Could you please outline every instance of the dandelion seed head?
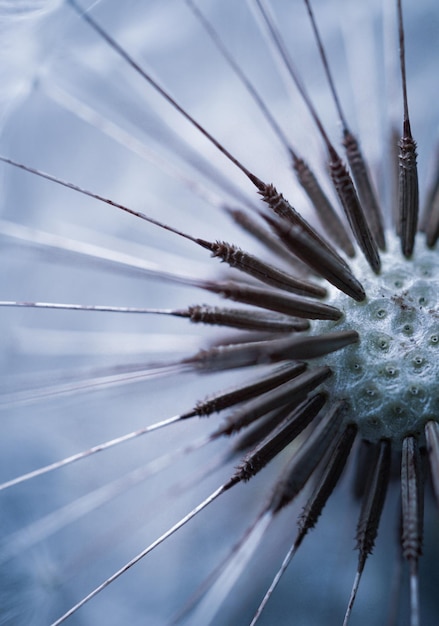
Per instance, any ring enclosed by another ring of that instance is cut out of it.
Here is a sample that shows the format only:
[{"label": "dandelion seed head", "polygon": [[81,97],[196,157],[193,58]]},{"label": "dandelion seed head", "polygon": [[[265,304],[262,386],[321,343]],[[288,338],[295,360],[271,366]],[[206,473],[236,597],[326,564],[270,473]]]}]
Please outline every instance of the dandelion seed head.
[{"label": "dandelion seed head", "polygon": [[425,247],[424,237],[418,236],[415,254],[408,260],[400,253],[400,241],[393,233],[387,232],[387,251],[382,254],[383,271],[378,276],[373,273],[362,256],[358,256],[350,263],[355,275],[360,277],[368,297],[360,304],[334,288],[329,289],[328,303],[343,311],[343,318],[334,322],[315,321],[310,332],[318,334],[332,330],[357,330],[360,335],[360,342],[325,357],[321,361],[332,368],[334,375],[325,386],[331,394],[349,402],[348,418],[358,425],[360,435],[367,441],[376,442],[383,438],[391,439],[397,449],[405,437],[411,434],[421,437],[426,422],[437,419],[439,411],[439,398],[432,392],[439,378],[438,347],[439,318],[438,281],[439,260],[435,251]]},{"label": "dandelion seed head", "polygon": [[[233,74],[182,3],[135,3],[128,9],[110,1],[78,4],[202,125],[271,189],[272,184],[334,251],[303,236],[320,261],[310,258],[311,274],[256,213],[274,217],[269,207],[211,145],[142,81],[85,21],[80,10],[76,21],[69,2],[58,0],[19,1],[35,18],[34,54],[28,45],[21,71],[10,64],[14,80],[20,79],[18,96],[27,110],[10,106],[14,145],[4,153],[190,234],[185,240],[78,194],[19,172],[5,178],[6,212],[36,225],[34,234],[4,225],[5,232],[23,234],[26,280],[11,278],[13,296],[6,290],[2,300],[58,302],[59,311],[17,309],[15,349],[25,374],[41,370],[41,391],[30,375],[25,393],[14,396],[33,422],[11,419],[7,480],[24,480],[3,493],[25,501],[26,515],[14,515],[15,527],[0,546],[0,564],[26,563],[16,576],[24,588],[11,604],[31,610],[43,595],[52,622],[76,603],[85,624],[167,623],[198,595],[216,617],[214,623],[249,623],[261,598],[256,574],[274,574],[273,529],[257,524],[262,519],[288,527],[274,539],[294,542],[295,518],[299,512],[300,543],[326,506],[318,531],[309,538],[292,567],[292,585],[283,597],[281,587],[264,623],[320,623],[340,623],[351,578],[347,565],[357,512],[357,546],[362,560],[372,551],[388,484],[391,508],[402,486],[406,491],[404,557],[416,565],[421,546],[419,447],[425,447],[439,486],[438,309],[439,258],[418,232],[411,258],[403,257],[400,240],[389,227],[379,273],[375,274],[351,236],[355,257],[332,235],[331,220],[314,215],[306,194],[293,182],[290,161]],[[379,88],[381,36],[374,24],[382,19],[380,2],[340,13],[336,4],[315,1],[316,15],[325,32],[324,46],[336,52],[340,20],[346,53],[330,57],[340,94],[350,123],[356,114],[360,140],[383,209],[398,204],[387,161],[388,121],[400,125],[392,89]],[[312,167],[333,201],[319,137],[295,90],[278,88],[276,66],[245,5],[197,2],[217,29],[231,53],[257,87],[288,139]],[[259,259],[328,291],[304,297],[314,308],[332,306],[332,320],[294,320],[286,313],[262,308],[261,299],[291,304],[295,296],[264,285],[253,287],[254,279],[204,256],[192,264],[201,237],[228,243],[214,243],[235,261],[241,246],[252,269]],[[340,144],[325,78],[313,79],[319,63],[307,59],[316,44],[307,28],[301,28],[299,9],[268,1],[285,31],[296,63],[333,143]],[[366,575],[352,624],[375,623],[390,575],[381,562]],[[422,169],[431,151],[416,124],[421,110],[430,143],[433,108],[418,86],[420,71],[409,73],[409,92]],[[32,8],[59,4],[61,30],[52,51]],[[217,298],[216,280],[232,281],[234,276],[251,293],[232,310]],[[228,488],[174,537],[168,531],[222,484]],[[300,369],[286,391],[266,386],[274,367]],[[251,236],[228,219],[235,209],[256,220],[266,239]],[[351,291],[351,297],[316,275],[328,259]],[[46,544],[57,575],[37,574],[27,556],[31,548],[40,560]],[[161,281],[161,272],[189,275],[212,291]],[[201,356],[230,362],[231,371],[214,366],[190,372]],[[268,345],[253,362],[243,350],[243,372],[237,363],[246,340],[257,353],[259,341]],[[356,341],[318,358],[340,332]],[[105,306],[149,310],[142,316],[103,314]],[[362,488],[352,502],[350,486],[354,465]],[[201,316],[214,317],[216,326],[187,326]],[[119,576],[118,571],[147,549],[146,558]],[[389,545],[388,529],[398,527],[393,516],[378,535]],[[339,559],[325,581],[324,571],[332,553]],[[297,342],[311,348],[311,355],[293,355]],[[403,478],[394,480],[393,468],[404,457]],[[347,231],[349,225],[341,205],[334,208]],[[255,417],[255,421],[238,432],[239,419]],[[34,247],[46,257],[33,267]],[[220,317],[234,318],[230,328],[217,324]],[[185,623],[206,624],[198,612]],[[271,358],[304,362],[268,365]],[[246,550],[254,561],[236,565]],[[392,119],[376,123],[387,106]],[[331,533],[341,529],[339,551]],[[254,532],[261,548],[244,538]],[[354,114],[349,101],[363,98]],[[169,368],[155,369],[157,355]],[[363,465],[358,449],[371,452]],[[112,586],[93,595],[106,579]],[[242,552],[235,544],[244,528]],[[96,457],[89,451],[109,443]],[[152,425],[151,435],[134,435]],[[57,465],[53,474],[37,472]],[[283,477],[292,463],[291,481]],[[285,504],[287,516],[276,515]],[[392,563],[386,547],[385,565]],[[391,223],[388,209],[382,222]]]}]

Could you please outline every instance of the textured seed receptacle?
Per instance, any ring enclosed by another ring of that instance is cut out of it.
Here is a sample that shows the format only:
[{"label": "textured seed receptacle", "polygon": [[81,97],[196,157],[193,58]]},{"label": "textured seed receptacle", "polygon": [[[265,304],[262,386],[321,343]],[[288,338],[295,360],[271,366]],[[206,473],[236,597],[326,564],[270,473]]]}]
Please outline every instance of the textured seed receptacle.
[{"label": "textured seed receptacle", "polygon": [[382,255],[384,271],[378,276],[374,275],[360,255],[352,263],[355,275],[359,277],[367,293],[367,300],[358,303],[331,288],[328,302],[345,313],[339,322],[313,322],[312,333],[334,330],[356,329],[360,335],[360,343],[325,357],[325,363],[333,369],[334,374],[326,386],[334,397],[346,399],[351,407],[349,417],[357,423],[361,434],[366,440],[374,441],[389,437],[397,446],[407,434],[421,434],[426,421],[439,419],[439,372],[439,258],[435,252],[426,248],[423,235],[418,237],[414,256],[407,261],[401,254],[399,239],[387,232],[387,252]]}]

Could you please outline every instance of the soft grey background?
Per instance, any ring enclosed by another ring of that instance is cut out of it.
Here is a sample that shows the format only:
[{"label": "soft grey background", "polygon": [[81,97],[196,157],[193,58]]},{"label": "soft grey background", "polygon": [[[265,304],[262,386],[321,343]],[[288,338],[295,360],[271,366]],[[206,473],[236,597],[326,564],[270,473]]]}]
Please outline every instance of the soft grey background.
[{"label": "soft grey background", "polygon": [[[258,248],[233,227],[227,217],[144,157],[146,148],[182,168],[191,180],[209,181],[201,172],[214,167],[250,195],[255,195],[247,181],[145,84],[64,4],[48,0],[29,1],[0,2],[2,153],[143,211],[199,237],[229,239]],[[92,377],[97,368],[152,361],[172,361],[204,344],[214,333],[175,319],[78,312],[1,309],[2,404],[1,479],[5,480],[189,408],[197,399],[237,381],[235,375],[200,379],[188,374],[36,400],[33,389]],[[174,463],[171,468],[36,543],[24,542],[12,560],[1,557],[10,547],[12,534],[69,503],[77,512],[79,498],[213,428],[206,420],[156,433],[1,493],[0,624],[46,625],[123,564],[221,483],[232,472],[233,464],[201,481],[221,444]],[[246,94],[180,0],[106,1],[97,2],[95,15],[203,124],[257,175],[276,184],[306,216],[309,210],[290,174],[284,152]],[[78,625],[165,624],[261,509],[270,482],[263,476],[221,500],[79,612],[69,623]],[[11,222],[157,263],[159,268],[200,276],[215,276],[219,267],[192,244],[82,196],[1,165],[2,233]],[[345,109],[371,160],[383,198],[388,198],[388,118],[399,117],[399,78],[392,75],[392,58],[384,52],[381,2],[368,2],[364,11],[357,2],[314,2]],[[1,299],[176,308],[213,299],[206,294],[92,260],[1,235]],[[345,485],[332,499],[317,529],[309,535],[262,619],[261,624],[340,624],[355,570],[354,536],[357,510]],[[301,154],[321,170],[321,145],[297,94],[289,99],[246,4],[231,0],[201,2],[231,50],[263,93]],[[412,129],[419,145],[422,196],[424,192],[437,129],[437,73],[439,14],[434,0],[406,6],[406,32]],[[293,536],[297,510],[287,511],[225,604],[215,624],[242,624],[249,620]],[[273,2],[291,46],[291,52],[334,141],[338,141],[339,127],[324,81],[302,2]],[[387,609],[394,551],[395,499],[391,497],[376,553],[367,566],[351,624],[379,623]],[[438,543],[431,527],[422,574],[422,596],[425,625],[435,622],[434,578],[437,574]],[[59,104],[59,98],[79,103],[111,123],[110,132],[130,134],[130,146],[122,145]],[[197,486],[180,494],[189,480]]]}]

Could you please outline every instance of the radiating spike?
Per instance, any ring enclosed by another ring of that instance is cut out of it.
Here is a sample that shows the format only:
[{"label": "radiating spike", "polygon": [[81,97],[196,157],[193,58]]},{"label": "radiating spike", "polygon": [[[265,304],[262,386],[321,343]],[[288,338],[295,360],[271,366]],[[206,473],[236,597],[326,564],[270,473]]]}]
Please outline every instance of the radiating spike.
[{"label": "radiating spike", "polygon": [[365,440],[361,439],[355,456],[355,464],[352,485],[352,491],[353,497],[357,500],[363,498],[366,486],[364,478],[368,473],[368,469],[372,466],[375,453],[375,448],[371,443]]},{"label": "radiating spike", "polygon": [[[17,530],[0,544],[0,564],[3,564],[20,553],[68,525],[69,525],[124,493],[128,490],[175,463],[180,458],[196,451],[213,441],[213,436],[204,436],[180,448],[174,449],[152,460],[143,466],[139,467],[112,481],[74,500],[23,528]],[[208,474],[207,468],[203,468],[203,478]],[[199,475],[196,482],[199,483]]]},{"label": "radiating spike", "polygon": [[318,394],[300,404],[273,432],[272,432],[252,450],[247,454],[236,469],[236,473],[241,480],[247,481],[269,463],[274,457],[288,446],[313,420],[325,404],[326,398],[323,394]]},{"label": "radiating spike", "polygon": [[226,369],[231,369],[285,360],[305,360],[318,357],[340,349],[352,343],[358,342],[359,336],[356,331],[343,331],[336,333],[329,333],[324,335],[308,336],[296,336],[286,339],[278,339],[267,341],[252,342],[215,347],[203,350],[181,363],[190,365],[202,371],[216,371]]},{"label": "radiating spike", "polygon": [[288,333],[305,330],[309,328],[309,324],[307,321],[264,311],[247,309],[229,309],[204,305],[194,305],[185,310],[176,311],[174,314],[189,318],[191,322],[223,326],[249,331],[267,331],[273,333]]},{"label": "radiating spike", "polygon": [[437,177],[435,184],[434,194],[429,200],[426,210],[425,229],[427,245],[431,248],[435,246],[439,237],[439,171]]},{"label": "radiating spike", "polygon": [[390,476],[391,446],[389,441],[383,440],[379,445],[378,455],[368,481],[357,526],[357,548],[359,551],[359,557],[356,576],[354,582],[344,620],[343,626],[347,626],[353,607],[366,561],[368,556],[372,552],[377,534],[382,511],[384,504]]},{"label": "radiating spike", "polygon": [[294,292],[323,298],[326,294],[325,290],[321,287],[300,279],[296,279],[285,272],[261,261],[252,255],[242,251],[234,245],[223,242],[213,243],[190,235],[150,217],[142,212],[136,211],[102,196],[84,189],[76,185],[35,169],[0,156],[0,160],[13,165],[28,172],[32,173],[80,193],[86,195],[106,204],[112,206],[161,228],[191,241],[212,252],[212,256],[217,256],[230,265],[272,286]]},{"label": "radiating spike", "polygon": [[[214,412],[218,412],[268,391],[304,372],[307,367],[303,364],[288,364],[275,370],[271,375],[266,375],[264,379],[236,389],[219,394],[203,402],[199,402],[189,411],[155,423],[113,439],[94,446],[88,449],[65,458],[0,484],[0,491],[66,466],[126,442],[175,423],[196,416],[207,416]],[[215,434],[211,437],[216,438],[219,434]]]},{"label": "radiating spike", "polygon": [[134,307],[125,307],[106,305],[91,305],[67,303],[35,302],[5,301],[0,301],[0,307],[7,307],[30,308],[44,309],[67,310],[99,312],[127,313],[140,314],[153,314],[172,315],[176,314],[172,310]]},{"label": "radiating spike", "polygon": [[331,406],[319,424],[302,445],[286,468],[281,479],[276,486],[270,502],[270,508],[275,512],[279,511],[298,495],[321,460],[330,442],[341,428],[346,410],[346,402],[340,401]]},{"label": "radiating spike", "polygon": [[[169,626],[175,626],[182,623],[198,603],[200,608],[195,609],[192,620],[197,619],[207,609],[212,617],[211,608],[212,601],[217,602],[217,594],[216,587],[221,585],[220,579],[226,579],[226,584],[230,590],[231,571],[242,573],[242,568],[233,561],[237,560],[245,566],[274,518],[271,513],[263,509],[250,525],[233,545],[226,556],[222,559],[202,582],[184,605],[170,621]],[[205,613],[202,617],[202,624],[206,621],[207,616]],[[226,593],[221,593],[220,604],[225,597]],[[234,576],[232,586],[238,576]]]},{"label": "radiating spike", "polygon": [[408,436],[403,440],[401,470],[402,533],[401,540],[403,557],[408,561],[410,570],[410,626],[419,626],[420,621],[418,578],[418,562],[422,552],[423,528],[423,479],[421,475],[422,471],[418,440],[412,436]]},{"label": "radiating spike", "polygon": [[[181,283],[189,277],[181,272],[181,268],[172,272],[166,271],[157,263],[107,247],[100,246],[27,227],[21,224],[0,220],[0,234],[20,242],[24,242],[27,246],[32,246],[55,252],[62,255],[77,255],[91,261],[94,267],[111,268],[115,267],[131,276],[147,277]],[[189,263],[185,261],[184,267],[190,265],[194,274],[202,270],[201,264]]]},{"label": "radiating spike", "polygon": [[129,433],[94,446],[88,449],[70,456],[63,459],[22,475],[16,478],[3,482],[0,486],[0,491],[4,490],[29,480],[71,464],[88,457],[149,433],[173,424],[182,419],[182,416],[177,415]]},{"label": "radiating spike", "polygon": [[280,581],[287,568],[291,562],[298,549],[299,545],[295,542],[294,542],[289,550],[286,555],[270,586],[266,592],[257,610],[250,623],[250,626],[255,626],[262,614],[268,602]]},{"label": "radiating spike", "polygon": [[294,542],[285,557],[281,566],[264,596],[249,626],[254,626],[261,616],[264,609],[280,580],[309,530],[314,527],[326,503],[337,483],[344,468],[358,429],[353,425],[348,425],[332,445],[322,461],[325,466],[313,492],[309,498],[298,520],[298,533]]},{"label": "radiating spike", "polygon": [[265,331],[277,333],[303,331],[309,329],[309,322],[288,316],[283,316],[263,311],[247,309],[227,309],[205,305],[196,305],[181,311],[181,315],[190,317],[191,322],[225,326],[252,331]]},{"label": "radiating spike", "polygon": [[328,256],[332,256],[336,260],[347,267],[347,263],[344,260],[330,244],[321,236],[310,225],[294,208],[272,184],[262,184],[264,185],[258,190],[264,201],[272,210],[277,216],[297,227],[307,235],[314,240],[314,242],[324,249]]},{"label": "radiating spike", "polygon": [[292,147],[289,141],[257,90],[239,65],[229,52],[216,31],[211,24],[192,0],[186,0],[186,3],[203,26],[220,52],[253,99],[261,112],[283,146],[287,151],[292,160],[294,170],[300,183],[307,194],[325,227],[325,233],[350,256],[354,256],[354,250],[342,222],[336,213],[314,174],[304,160],[298,156],[296,149]]},{"label": "radiating spike", "polygon": [[391,214],[395,232],[399,237],[401,236],[399,206],[399,178],[400,174],[399,157],[399,146],[400,134],[397,128],[393,124],[389,134],[389,140],[390,144],[389,149],[389,154],[390,194]]},{"label": "radiating spike", "polygon": [[330,70],[328,59],[324,49],[323,43],[320,34],[310,0],[304,0],[310,20],[317,45],[327,79],[332,97],[334,101],[343,129],[347,129],[347,123],[335,85],[332,74]]},{"label": "radiating spike", "polygon": [[287,404],[278,409],[272,411],[251,425],[242,432],[233,441],[232,452],[233,456],[249,450],[256,446],[261,441],[271,433],[291,412],[291,409]]},{"label": "radiating spike", "polygon": [[[204,240],[198,239],[173,227],[163,223],[139,211],[134,210],[122,204],[85,189],[75,184],[10,159],[0,156],[0,160],[13,166],[35,175],[92,198],[143,220],[160,228],[192,241],[205,248],[212,249],[213,244]],[[288,214],[294,223],[304,230],[331,255],[346,265],[339,255],[323,240],[275,189],[272,185],[267,185],[259,181],[258,188],[273,209],[279,212]],[[198,281],[185,278],[181,278],[176,274],[161,272],[157,270],[157,275],[164,275],[172,280],[194,285],[199,285]],[[253,272],[258,269],[259,277],[267,274],[267,268],[264,273],[257,259],[248,257],[247,272],[253,264]],[[311,289],[315,295],[316,290],[321,294],[323,289],[311,285]],[[233,254],[228,254],[227,249],[224,256],[233,262]],[[285,274],[281,272],[276,277],[282,276],[285,281]],[[300,281],[302,290],[304,282],[306,290],[306,281]],[[243,264],[240,269],[244,269]]]},{"label": "radiating spike", "polygon": [[[184,368],[181,363],[163,364],[149,364],[145,363],[125,366],[116,365],[96,370],[63,372],[64,379],[71,382],[52,383],[46,386],[39,386],[35,388],[0,394],[0,407],[32,403],[59,396],[66,396],[86,392],[95,391],[105,388],[131,384],[150,379],[167,376],[181,372]],[[53,373],[49,379],[53,380]]]},{"label": "radiating spike", "polygon": [[357,526],[357,548],[359,551],[359,568],[363,569],[367,556],[372,553],[375,541],[377,535],[379,522],[384,504],[390,477],[391,445],[389,440],[383,440],[379,443],[378,454],[368,481]]},{"label": "radiating spike", "polygon": [[67,303],[0,301],[0,307],[49,309],[83,311],[162,315],[189,318],[190,322],[224,326],[252,331],[266,331],[275,333],[301,331],[309,329],[309,325],[306,321],[287,316],[276,315],[274,312],[270,314],[263,311],[243,309],[228,309],[206,305],[194,305],[184,309],[165,309],[130,307],[123,307],[107,305],[91,305]]},{"label": "radiating spike", "polygon": [[265,201],[275,210],[273,203],[279,208],[281,206],[288,213],[289,219],[293,218],[296,223],[305,230],[331,253],[338,256],[337,254],[285,200],[282,195],[277,192],[273,186],[265,183],[249,170],[233,155],[212,135],[203,127],[165,90],[102,28],[88,13],[84,13],[75,0],[69,0],[70,4],[81,16],[109,45],[118,54],[140,75],[174,108],[192,125],[205,137],[253,183],[258,190],[263,196]]},{"label": "radiating spike", "polygon": [[253,277],[273,287],[301,295],[322,298],[327,295],[326,290],[322,287],[291,275],[277,268],[242,250],[235,245],[224,242],[209,242],[197,238],[196,242],[211,251],[213,257],[218,257],[225,262],[231,267],[244,272]]},{"label": "radiating spike", "polygon": [[296,541],[300,543],[309,530],[315,526],[320,515],[325,505],[333,491],[337,483],[346,464],[349,454],[351,450],[358,430],[356,424],[348,424],[346,427],[334,441],[329,451],[329,455],[327,459],[323,461],[324,468],[311,495],[308,499],[299,517],[298,523],[299,531]]},{"label": "radiating spike", "polygon": [[[295,409],[299,404],[305,400],[306,396],[328,378],[332,375],[329,367],[320,367],[305,373],[299,376],[292,381],[287,383],[248,402],[241,408],[237,409],[225,419],[223,424],[215,432],[218,436],[225,435],[230,435],[238,431],[266,415],[271,411],[279,408],[284,405],[290,407],[291,411]],[[324,396],[318,395],[313,400],[314,405],[322,406],[325,400]]]},{"label": "radiating spike", "polygon": [[305,330],[310,326],[307,322],[289,317],[257,311],[242,309],[227,309],[205,305],[197,305],[191,306],[186,309],[165,309],[130,307],[123,307],[107,305],[90,305],[65,303],[0,301],[0,307],[49,309],[83,311],[162,315],[189,318],[191,322],[232,327],[250,331],[291,332]]},{"label": "radiating spike", "polygon": [[284,41],[276,24],[274,19],[267,8],[264,0],[253,0],[269,34],[271,40],[282,61],[289,75],[305,103],[326,145],[330,144],[329,139],[315,108],[313,103],[306,90],[298,73],[295,68]]},{"label": "radiating spike", "polygon": [[[164,280],[181,284],[192,275],[203,275],[203,263],[186,259],[174,272],[164,270],[163,265],[171,266],[175,265],[176,255],[162,250],[163,262],[162,264],[144,259],[145,245],[139,245],[132,255],[119,251],[117,246],[126,242],[112,237],[106,247],[89,243],[86,241],[73,239],[4,220],[0,220],[0,235],[11,239],[14,245],[17,241],[21,245],[43,251],[47,257],[56,254],[57,258],[70,259],[76,257],[82,262],[89,263],[95,269],[108,269],[112,271],[116,268],[118,272],[134,277]],[[134,245],[132,241],[129,246],[133,251]]]},{"label": "radiating spike", "polygon": [[107,587],[130,569],[169,537],[186,524],[233,485],[229,482],[224,484],[213,492],[204,500],[158,538],[132,559],[84,597],[70,609],[59,618],[52,623],[51,626],[58,626],[63,623],[89,601],[96,596]]},{"label": "radiating spike", "polygon": [[234,209],[226,207],[226,211],[230,214],[235,223],[260,242],[269,250],[285,261],[293,267],[294,271],[300,275],[309,274],[311,269],[290,253],[284,245],[265,228],[260,224],[256,220],[253,216],[246,212],[239,209]]},{"label": "radiating spike", "polygon": [[412,256],[417,226],[419,199],[417,168],[417,161],[416,144],[412,137],[409,122],[404,122],[404,132],[399,145],[400,149],[399,156],[400,169],[399,170],[399,215],[402,252],[408,258]]},{"label": "radiating spike", "polygon": [[306,5],[324,68],[330,88],[343,129],[344,145],[346,150],[346,154],[354,179],[361,205],[364,207],[367,221],[377,242],[379,247],[383,250],[385,246],[384,232],[381,213],[371,181],[366,162],[363,156],[358,142],[348,127],[347,121],[341,106],[340,100],[337,93],[332,75],[311,5],[310,0],[305,0]]},{"label": "radiating spike", "polygon": [[[57,620],[51,626],[58,626],[75,613],[90,600],[96,596],[107,587],[161,544],[191,520],[220,496],[243,480],[248,480],[250,477],[247,472],[236,472],[231,478],[215,490],[206,498],[166,531],[139,553],[132,559],[84,597]],[[267,508],[265,514],[260,519],[267,519],[268,524],[270,520],[270,512]],[[267,460],[270,454],[275,453],[275,445],[272,450],[267,453]],[[254,471],[253,475],[262,468],[262,465]]]},{"label": "radiating spike", "polygon": [[249,170],[234,156],[211,134],[193,117],[148,73],[133,59],[123,47],[118,44],[98,23],[88,12],[85,12],[75,0],[67,0],[72,7],[91,28],[130,66],[165,100],[209,141],[230,161],[258,188],[264,187],[262,181]]},{"label": "radiating spike", "polygon": [[[275,189],[272,185],[265,183],[249,170],[203,127],[164,89],[92,18],[89,13],[84,13],[75,0],[68,0],[69,3],[92,28],[103,38],[114,51],[118,54],[140,75],[174,108],[239,169],[245,174],[263,196],[265,201],[275,210],[273,204],[287,213],[290,220],[293,215],[294,222],[298,224],[330,252],[339,258],[337,254],[286,201]],[[132,209],[86,190],[76,185],[12,160],[5,157],[0,157],[2,161],[83,194],[87,195],[177,234],[193,241],[194,238]]]},{"label": "radiating spike", "polygon": [[196,242],[195,238],[157,220],[149,216],[142,212],[137,211],[103,196],[86,189],[69,181],[65,180],[43,171],[0,155],[0,161],[21,170],[39,177],[83,195],[94,199],[104,204],[108,205],[128,214],[180,236],[186,239]]},{"label": "radiating spike", "polygon": [[403,577],[403,560],[400,542],[398,541],[397,549],[395,554],[391,582],[390,587],[388,617],[385,623],[385,626],[397,626],[399,610],[401,604]]},{"label": "radiating spike", "polygon": [[438,166],[439,158],[439,142],[436,143],[434,154],[429,164],[429,168],[431,171],[426,189],[424,204],[420,219],[418,225],[418,230],[421,232],[426,232],[428,223],[431,218],[431,213],[436,211],[435,206],[439,201],[439,170]]},{"label": "radiating spike", "polygon": [[345,166],[336,151],[331,147],[329,149],[329,162],[330,174],[335,187],[356,240],[366,259],[375,273],[379,273],[381,266],[379,255],[376,242],[371,232],[351,178]]},{"label": "radiating spike", "polygon": [[364,209],[367,222],[380,249],[385,251],[385,239],[382,215],[370,177],[368,169],[358,141],[349,129],[344,129],[344,135],[343,144],[346,150],[346,155],[355,183],[361,205]]},{"label": "radiating spike", "polygon": [[399,145],[400,150],[399,155],[399,216],[401,248],[405,257],[410,258],[413,252],[417,227],[419,204],[419,198],[416,143],[413,139],[411,132],[408,106],[405,59],[405,53],[404,30],[401,0],[397,0],[400,53],[400,61],[402,81],[404,111],[403,132]]},{"label": "radiating spike", "polygon": [[223,297],[231,300],[275,311],[283,314],[306,319],[315,319],[338,320],[342,314],[338,309],[327,304],[281,292],[229,282],[227,283],[208,281],[202,283],[203,287],[208,290],[219,294]]},{"label": "radiating spike", "polygon": [[[197,402],[193,410],[193,413],[201,417],[208,416],[215,412],[220,412],[236,404],[244,402],[263,394],[279,386],[304,373],[307,367],[305,363],[289,363],[271,370],[262,377],[247,385],[243,385],[234,389],[219,393],[202,401]],[[185,416],[192,417],[192,411]]]},{"label": "radiating spike", "polygon": [[327,233],[329,238],[339,246],[341,250],[350,257],[354,256],[355,250],[343,224],[337,213],[336,213],[316,177],[307,164],[303,159],[297,157],[293,159],[293,167],[297,175],[298,179],[313,205],[321,222],[324,226],[325,233]]},{"label": "radiating spike", "polygon": [[295,69],[279,31],[264,5],[263,0],[254,0],[267,27],[271,37],[282,59],[289,74],[300,93],[324,141],[328,154],[330,174],[335,188],[357,242],[372,269],[377,273],[380,271],[380,259],[376,243],[368,225],[351,178],[330,140],[311,100]]},{"label": "radiating spike", "polygon": [[[15,307],[122,313],[167,315],[179,317],[189,317],[192,322],[201,322],[211,324],[222,325],[249,330],[263,330],[277,332],[299,331],[309,329],[309,323],[304,319],[337,319],[341,316],[338,310],[328,305],[307,300],[300,297],[285,296],[273,291],[267,291],[235,283],[206,282],[193,279],[185,279],[177,275],[172,275],[176,281],[188,285],[200,287],[219,294],[229,299],[257,306],[265,305],[264,308],[282,313],[289,317],[269,315],[264,312],[222,308],[196,305],[184,310],[180,310],[132,307],[119,307],[108,305],[90,305],[67,303],[0,301],[0,307]],[[295,320],[295,316],[302,318]]]},{"label": "radiating spike", "polygon": [[[197,597],[182,611],[181,617],[185,616],[201,594],[203,594],[200,603],[191,616],[190,624],[211,624],[213,620],[241,574],[248,566],[250,559],[254,556],[259,545],[273,518],[271,512],[265,510],[262,515],[258,516],[250,528],[246,530],[238,543],[234,545],[233,549],[225,560],[219,565],[197,593]],[[173,620],[172,625],[177,624],[178,620]]]},{"label": "radiating spike", "polygon": [[438,505],[439,505],[439,424],[435,421],[428,421],[425,426],[425,431],[431,476],[435,494]]},{"label": "radiating spike", "polygon": [[[151,143],[143,141],[132,133],[127,131],[113,120],[108,118],[91,105],[76,97],[61,88],[52,81],[40,77],[38,87],[59,106],[118,143],[125,148],[158,168],[170,177],[178,181],[186,188],[213,207],[221,209],[223,205],[223,198],[202,182],[201,177],[190,177],[187,173],[186,168],[176,164],[160,154],[159,149],[153,147]],[[185,146],[173,141],[173,149],[184,161],[185,166],[189,163],[197,172],[201,173],[217,186],[245,204],[248,202],[246,195],[230,180],[220,174],[218,170],[214,171],[200,165],[199,155],[195,158],[188,157],[188,150],[184,150]]]},{"label": "radiating spike", "polygon": [[274,219],[265,215],[267,221],[289,249],[312,268],[316,272],[327,280],[341,291],[355,300],[361,302],[366,298],[366,294],[362,286],[345,264],[340,262],[330,255],[309,236],[298,228],[289,224],[284,220]]},{"label": "radiating spike", "polygon": [[185,0],[187,5],[208,34],[211,40],[220,52],[224,59],[250,95],[271,128],[281,143],[288,151],[292,149],[286,136],[282,129],[271,112],[268,106],[252,82],[229,51],[216,30],[200,9],[192,0]]}]

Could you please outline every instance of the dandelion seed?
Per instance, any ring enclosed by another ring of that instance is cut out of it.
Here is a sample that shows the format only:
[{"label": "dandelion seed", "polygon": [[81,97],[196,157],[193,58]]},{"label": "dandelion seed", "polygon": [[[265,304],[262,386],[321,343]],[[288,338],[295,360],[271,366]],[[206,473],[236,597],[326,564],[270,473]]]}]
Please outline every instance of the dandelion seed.
[{"label": "dandelion seed", "polygon": [[[439,320],[437,175],[427,191],[416,163],[416,134],[421,164],[431,150],[422,128],[425,94],[412,70],[413,34],[400,0],[395,0],[392,25],[385,16],[384,38],[395,32],[401,48],[393,47],[403,91],[397,99],[400,150],[388,167],[385,143],[379,136],[379,163],[371,159],[370,137],[354,135],[356,115],[369,121],[369,107],[353,110],[343,54],[333,55],[343,42],[348,56],[367,45],[352,16],[360,8],[348,2],[341,12],[345,34],[328,27],[339,10],[308,0],[294,7],[261,0],[248,3],[269,35],[266,46],[249,7],[241,4],[202,6],[192,0],[179,3],[87,3],[39,1],[37,12],[25,2],[0,7],[0,25],[26,24],[21,63],[0,54],[0,65],[17,81],[10,97],[0,160],[4,179],[4,212],[0,224],[5,272],[0,303],[4,373],[0,402],[4,443],[0,494],[3,512],[0,563],[1,578],[18,582],[0,609],[1,620],[16,624],[107,623],[291,623],[362,624],[393,617],[392,623],[429,624],[437,618],[437,599],[427,600],[428,575],[421,568],[437,538],[429,529],[430,499],[439,503],[439,403],[437,393]],[[298,93],[286,101],[278,74],[286,72]],[[376,8],[369,7],[374,46],[381,52]],[[339,550],[336,568],[325,582],[323,568]],[[121,350],[125,338],[142,337],[137,350]],[[397,527],[398,554],[389,554],[390,530]],[[100,336],[100,344],[116,341],[109,351],[96,351],[90,338]],[[344,165],[337,149],[339,122],[348,165]],[[222,94],[222,81],[234,81],[229,106]],[[430,20],[422,20],[422,38],[431,43]],[[395,590],[390,589],[387,563],[394,562]],[[72,335],[90,340],[67,350]],[[53,51],[39,43],[54,31]],[[372,92],[386,118],[384,95]],[[67,341],[44,349],[56,334]],[[320,166],[321,141],[326,155],[326,173]],[[418,195],[426,198],[418,225]],[[380,66],[376,82],[391,81]],[[352,544],[356,525],[357,556],[351,560]],[[300,58],[303,44],[316,61]],[[394,137],[395,118],[384,132]],[[392,179],[399,166],[399,192]],[[282,578],[289,576],[286,600]],[[416,7],[403,7],[413,17]]]}]

